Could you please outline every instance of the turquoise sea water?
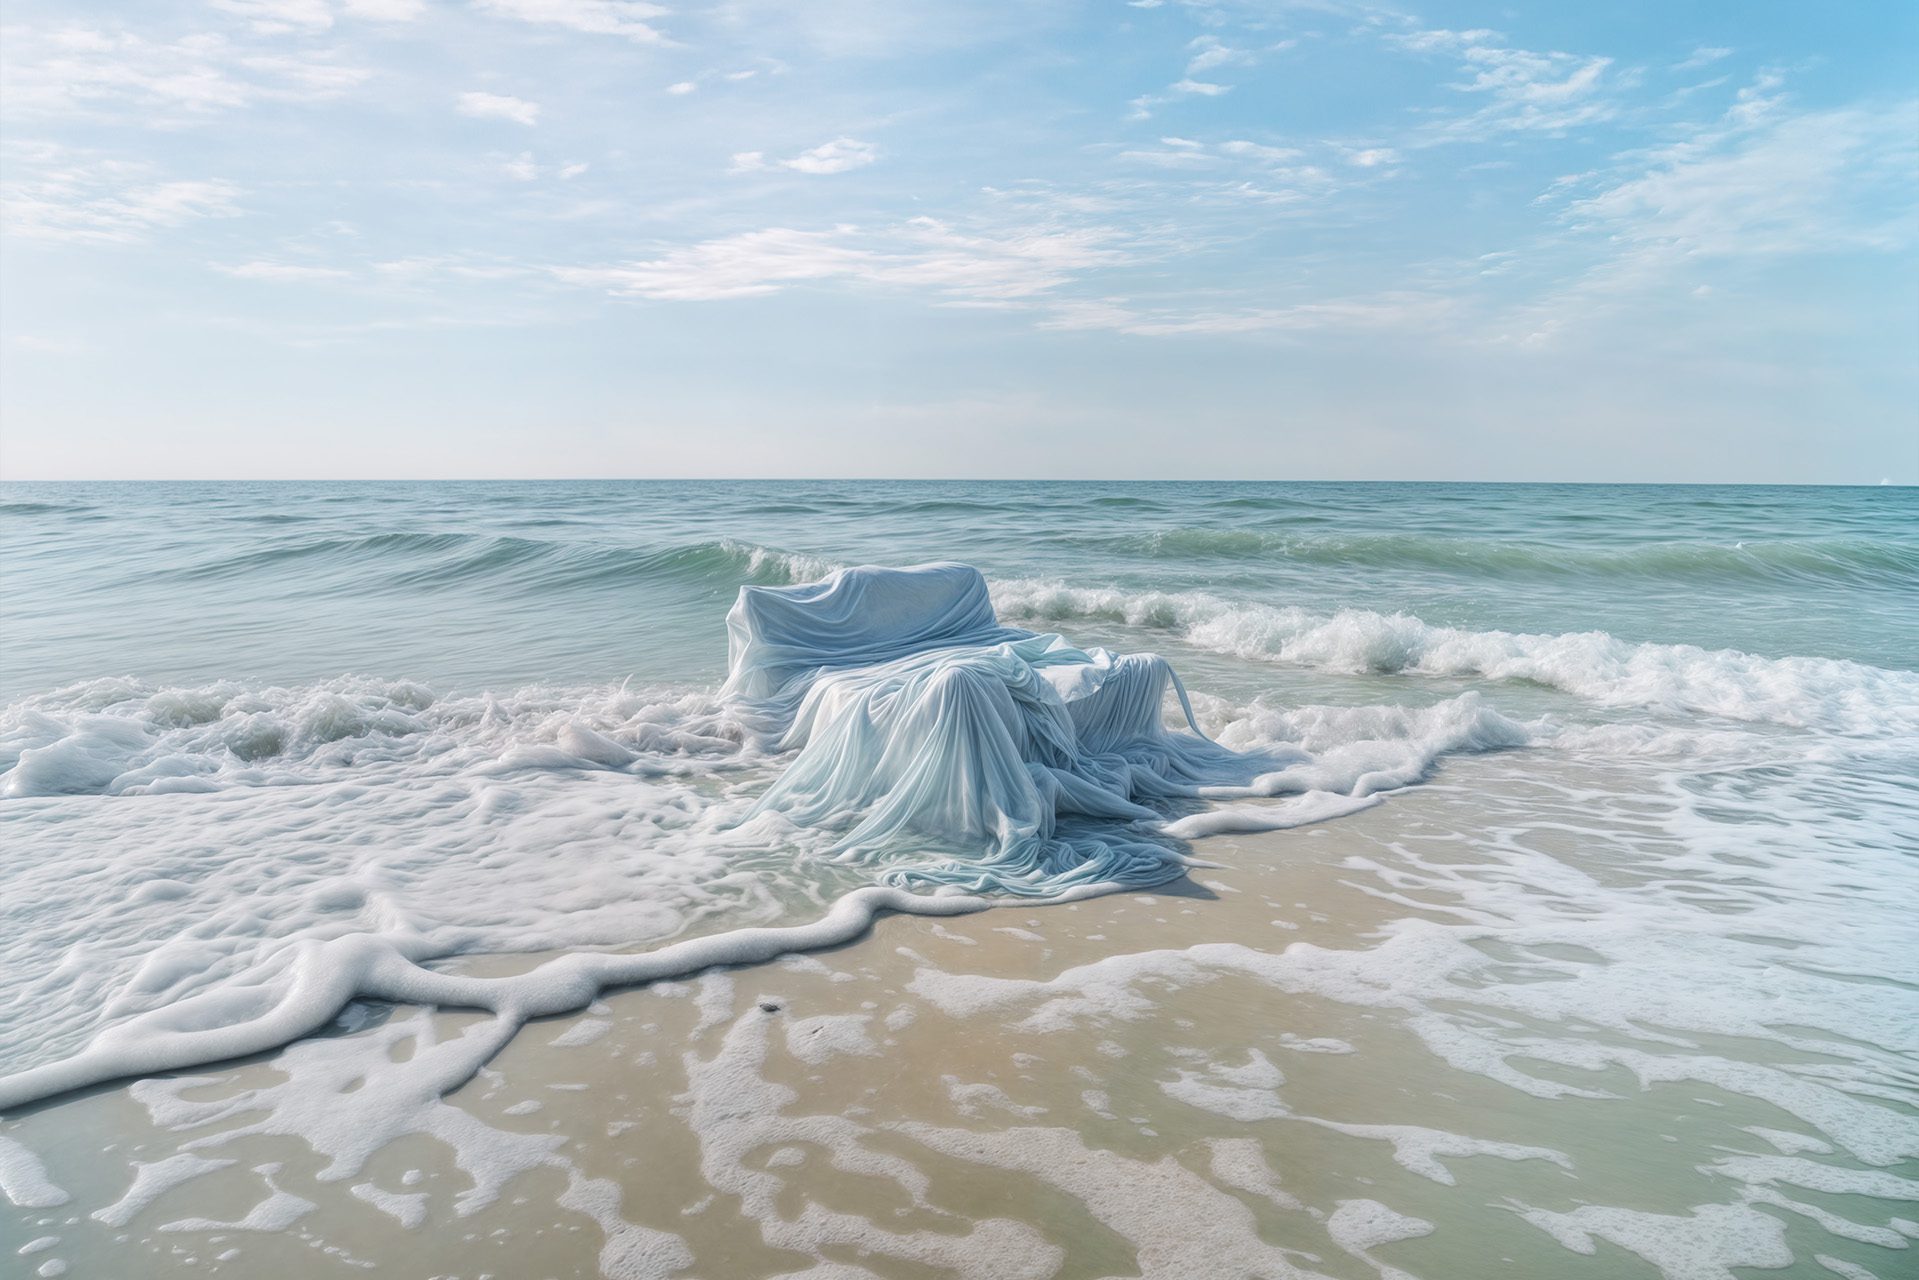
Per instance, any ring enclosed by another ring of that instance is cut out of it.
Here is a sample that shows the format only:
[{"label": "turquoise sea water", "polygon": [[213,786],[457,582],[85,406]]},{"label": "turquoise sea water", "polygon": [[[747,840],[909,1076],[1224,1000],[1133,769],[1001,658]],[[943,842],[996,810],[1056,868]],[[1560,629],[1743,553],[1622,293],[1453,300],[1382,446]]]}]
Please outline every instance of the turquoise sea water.
[{"label": "turquoise sea water", "polygon": [[[1220,1185],[1259,1187],[1269,1162],[1296,1186],[1301,1125],[1349,1137],[1313,1162],[1324,1205],[1270,1197],[1300,1249],[1341,1252],[1370,1275],[1372,1243],[1431,1239],[1422,1278],[1481,1276],[1488,1257],[1556,1255],[1521,1274],[1715,1276],[1750,1267],[1889,1279],[1911,1255],[1919,1132],[1919,492],[1903,489],[1292,484],[579,483],[0,485],[0,1175],[38,1219],[0,1217],[10,1248],[79,1222],[30,1159],[112,1201],[130,1175],[62,1148],[65,1087],[279,1049],[269,1089],[190,1077],[132,1087],[188,1178],[224,1166],[189,1154],[246,1141],[248,1115],[324,1157],[302,1194],[352,1211],[334,1182],[428,1121],[493,1196],[517,1173],[516,1137],[474,1121],[463,1089],[532,1012],[575,1012],[597,989],[732,962],[741,926],[806,926],[807,948],[858,936],[881,861],[840,855],[820,831],[747,818],[794,753],[759,740],[715,693],[727,666],[726,613],[741,585],[806,583],[844,565],[963,560],[981,569],[1004,624],[1170,659],[1211,736],[1282,762],[1252,798],[1154,798],[1160,818],[1127,830],[1228,869],[1115,903],[1113,919],[1156,920],[1158,943],[1103,925],[1077,968],[1039,964],[1032,981],[910,958],[911,988],[802,1025],[878,1062],[915,1018],[972,1041],[1035,1035],[997,1085],[1041,1091],[1048,1120],[994,1159],[1018,1164],[1026,1142],[1147,1144],[1111,1181],[1151,1200],[1207,1132]],[[746,1071],[686,1115],[705,1162],[658,1175],[701,1194],[759,1148],[727,1146],[726,1125],[762,1108]],[[378,1024],[395,1003],[493,1012],[409,1060],[388,1051],[418,1018]],[[1000,934],[1043,948],[1072,935],[1071,909],[1025,901]],[[932,1150],[999,1142],[967,1083],[957,1128],[915,1130]],[[1499,1196],[1436,1159],[1528,1161]],[[1188,1017],[1213,982],[1241,982],[1252,1016]],[[609,1071],[659,1084],[681,1046],[653,1043]],[[223,1223],[191,1217],[135,1236],[153,1251]],[[805,964],[883,982],[858,945]],[[1386,1137],[1411,1187],[1378,1180],[1364,1148]],[[751,1001],[724,1041],[744,1053],[766,1034]],[[741,1235],[783,1239],[785,1216],[742,1209]],[[1317,1096],[1302,1054],[1345,1064]],[[567,1151],[595,1151],[604,1116],[569,1131]],[[285,1208],[271,1161],[250,1194]],[[226,1087],[238,1101],[201,1104],[171,1091]],[[99,1232],[86,1248],[114,1258],[128,1235]],[[1076,1054],[1050,1035],[1068,1024],[1091,1031]],[[878,1113],[875,1142],[905,1142]]]},{"label": "turquoise sea water", "polygon": [[[723,616],[739,583],[802,580],[828,564],[967,560],[996,581],[1034,581],[1142,595],[1208,593],[1234,605],[1411,615],[1434,627],[1547,634],[1604,632],[1620,640],[1840,659],[1909,671],[1919,664],[1919,491],[1896,488],[1668,487],[1246,483],[560,482],[512,483],[7,485],[0,488],[0,545],[6,600],[0,633],[0,696],[14,698],[109,674],[172,683],[235,679],[289,684],[351,672],[465,687],[620,680],[713,680],[724,672]],[[1176,641],[1183,628],[1167,609],[1138,615],[1132,628]],[[1095,622],[1118,621],[1126,610],[1105,608]]]}]

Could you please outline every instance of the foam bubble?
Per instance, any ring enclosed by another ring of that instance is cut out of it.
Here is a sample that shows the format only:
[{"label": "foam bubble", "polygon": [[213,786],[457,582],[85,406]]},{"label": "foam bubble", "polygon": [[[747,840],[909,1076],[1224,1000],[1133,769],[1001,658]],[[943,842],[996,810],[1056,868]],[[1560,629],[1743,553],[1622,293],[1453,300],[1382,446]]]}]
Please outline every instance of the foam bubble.
[{"label": "foam bubble", "polygon": [[161,1196],[174,1188],[235,1163],[233,1159],[214,1159],[183,1152],[152,1162],[134,1162],[134,1180],[119,1200],[95,1212],[90,1216],[110,1227],[125,1227]]},{"label": "foam bubble", "polygon": [[313,1202],[271,1186],[269,1179],[270,1194],[255,1205],[239,1220],[223,1221],[200,1217],[185,1218],[161,1224],[156,1230],[171,1233],[229,1231],[270,1232],[283,1231],[317,1208]]},{"label": "foam bubble", "polygon": [[1149,1163],[1089,1146],[1078,1133],[1062,1128],[1018,1127],[989,1133],[949,1129],[918,1123],[900,1123],[893,1129],[943,1154],[1038,1178],[1072,1195],[1100,1225],[1124,1239],[1134,1251],[1136,1272],[1143,1280],[1174,1280],[1203,1275],[1305,1277],[1288,1252],[1261,1240],[1251,1209],[1237,1198],[1217,1188],[1169,1157]]},{"label": "foam bubble", "polygon": [[392,1217],[406,1230],[415,1230],[424,1223],[427,1215],[427,1196],[423,1193],[399,1193],[387,1191],[370,1182],[354,1184],[349,1188],[350,1193]]},{"label": "foam bubble", "polygon": [[1429,1234],[1435,1229],[1431,1222],[1398,1213],[1378,1201],[1367,1199],[1349,1199],[1340,1202],[1327,1221],[1328,1232],[1341,1247],[1361,1257],[1382,1245]]},{"label": "foam bubble", "polygon": [[0,1193],[16,1206],[22,1208],[51,1208],[67,1203],[69,1198],[66,1192],[52,1182],[38,1156],[14,1140],[0,1136]]},{"label": "foam bubble", "polygon": [[1575,1253],[1595,1254],[1600,1239],[1633,1253],[1673,1280],[1735,1280],[1735,1268],[1776,1269],[1792,1266],[1794,1255],[1786,1240],[1785,1225],[1777,1218],[1746,1205],[1702,1205],[1686,1215],[1667,1215],[1615,1207],[1587,1205],[1568,1213],[1521,1209],[1521,1216]]},{"label": "foam bubble", "polygon": [[[787,1115],[785,1109],[797,1095],[788,1087],[766,1079],[764,1069],[774,1019],[754,1008],[737,1018],[710,1059],[687,1054],[689,1121],[699,1139],[701,1173],[716,1192],[739,1197],[742,1212],[756,1223],[767,1246],[816,1256],[830,1248],[852,1248],[984,1280],[1037,1280],[1055,1273],[1065,1254],[1030,1226],[997,1216],[967,1220],[943,1213],[927,1199],[927,1176],[903,1157],[873,1149],[860,1140],[865,1130],[847,1115]],[[809,1200],[796,1214],[783,1211],[787,1164],[755,1166],[749,1158],[755,1151],[798,1146],[823,1149],[840,1172],[898,1183],[918,1209],[942,1218],[941,1230],[898,1231],[883,1229],[864,1217]]]}]

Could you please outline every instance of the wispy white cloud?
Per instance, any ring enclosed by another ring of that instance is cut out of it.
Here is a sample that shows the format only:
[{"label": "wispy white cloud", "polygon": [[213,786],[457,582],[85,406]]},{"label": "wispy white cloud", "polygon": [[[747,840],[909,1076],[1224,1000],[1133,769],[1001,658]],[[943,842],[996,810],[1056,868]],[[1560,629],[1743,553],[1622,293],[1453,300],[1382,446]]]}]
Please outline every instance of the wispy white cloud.
[{"label": "wispy white cloud", "polygon": [[1122,261],[1127,257],[1122,237],[1110,229],[1021,228],[969,234],[937,220],[923,218],[869,234],[848,226],[820,232],[777,227],[677,247],[653,259],[613,265],[557,267],[553,275],[568,283],[600,288],[617,295],[668,301],[711,301],[771,294],[798,283],[821,282],[929,290],[949,301],[1004,304],[1038,296],[1067,284],[1085,272]]},{"label": "wispy white cloud", "polygon": [[566,29],[581,33],[616,36],[644,44],[663,44],[666,38],[653,21],[671,13],[666,8],[639,0],[475,0],[478,9],[495,16]]},{"label": "wispy white cloud", "polygon": [[426,10],[426,0],[343,0],[343,9],[347,14],[357,17],[380,21],[399,22],[411,21],[423,16]]},{"label": "wispy white cloud", "polygon": [[1400,162],[1403,156],[1395,149],[1386,147],[1348,149],[1346,156],[1348,162],[1358,167],[1369,168],[1394,165]]},{"label": "wispy white cloud", "polygon": [[1393,330],[1428,331],[1450,320],[1459,308],[1455,301],[1439,294],[1395,293],[1367,297],[1331,299],[1276,307],[1215,308],[1141,307],[1114,298],[1056,303],[1039,323],[1040,328],[1071,330],[1104,330],[1146,337],[1205,335],[1352,332]]},{"label": "wispy white cloud", "polygon": [[1202,35],[1191,41],[1188,47],[1191,52],[1186,68],[1186,75],[1194,76],[1217,67],[1247,63],[1252,60],[1252,55],[1245,50],[1231,47],[1213,35]]},{"label": "wispy white cloud", "polygon": [[878,159],[878,150],[870,143],[841,136],[782,162],[784,167],[803,173],[819,175],[835,174],[870,165]]},{"label": "wispy white cloud", "polygon": [[856,277],[875,268],[875,255],[843,243],[838,233],[775,228],[702,242],[671,251],[655,259],[603,267],[556,267],[555,276],[568,283],[600,287],[614,294],[659,300],[698,301],[739,298],[773,293],[790,284],[839,277]]},{"label": "wispy white cloud", "polygon": [[538,103],[516,97],[480,91],[462,92],[455,102],[460,114],[479,119],[502,119],[525,126],[536,126],[541,109]]},{"label": "wispy white cloud", "polygon": [[1674,71],[1685,71],[1713,64],[1731,55],[1734,50],[1724,47],[1711,47],[1703,46],[1695,49],[1686,59],[1672,65],[1670,69]]},{"label": "wispy white cloud", "polygon": [[[1259,53],[1275,53],[1294,47],[1296,41],[1288,40],[1267,44],[1257,51],[1232,45],[1217,35],[1209,33],[1192,38],[1185,47],[1185,61],[1183,74],[1161,91],[1139,95],[1129,101],[1131,121],[1150,119],[1159,107],[1187,98],[1220,98],[1232,92],[1235,85],[1204,76],[1234,66],[1251,67],[1259,61]],[[1156,0],[1154,4],[1140,7],[1158,7]]]},{"label": "wispy white cloud", "polygon": [[1297,159],[1304,154],[1300,149],[1275,147],[1242,139],[1233,139],[1219,144],[1219,151],[1229,155],[1247,157],[1270,164],[1286,163]]},{"label": "wispy white cloud", "polygon": [[1440,121],[1429,129],[1429,141],[1479,140],[1505,133],[1557,133],[1613,119],[1618,106],[1605,91],[1604,77],[1613,60],[1609,57],[1533,51],[1505,46],[1498,33],[1485,29],[1455,30],[1417,28],[1385,35],[1388,44],[1416,54],[1453,56],[1469,79],[1449,86],[1459,92],[1485,96],[1488,104],[1465,115]]},{"label": "wispy white cloud", "polygon": [[411,22],[425,13],[425,0],[210,0],[211,7],[242,18],[250,28],[263,34],[279,34],[291,32],[313,33],[330,29],[340,16],[390,23]]},{"label": "wispy white cloud", "polygon": [[38,155],[13,152],[6,183],[0,187],[0,223],[9,237],[99,245],[127,245],[145,241],[158,232],[198,220],[239,216],[241,190],[234,184],[221,180],[160,178],[147,166],[112,161],[92,154],[42,150]]},{"label": "wispy white cloud", "polygon": [[335,281],[348,278],[350,273],[337,267],[270,261],[252,261],[238,264],[215,264],[214,269],[232,278],[276,283],[306,283]]},{"label": "wispy white cloud", "polygon": [[211,7],[243,18],[255,29],[270,34],[299,30],[323,30],[331,26],[334,20],[333,6],[326,0],[210,0]]},{"label": "wispy white cloud", "polygon": [[1919,106],[1909,101],[1888,112],[1847,109],[1786,113],[1743,122],[1734,113],[1731,129],[1654,153],[1645,171],[1568,205],[1563,216],[1574,228],[1600,230],[1614,243],[1652,247],[1687,256],[1745,256],[1826,251],[1845,248],[1894,248],[1910,239],[1911,228],[1905,224],[1915,202],[1909,184],[1904,199],[1887,204],[1864,196],[1895,197],[1919,158]]},{"label": "wispy white cloud", "polygon": [[[1357,179],[1337,176],[1323,164],[1310,162],[1301,148],[1273,146],[1245,139],[1230,139],[1216,143],[1171,136],[1160,138],[1157,146],[1124,149],[1114,158],[1123,164],[1165,171],[1169,181],[1181,183],[1180,200],[1196,209],[1253,205],[1274,207],[1327,198]],[[1330,156],[1350,158],[1350,153],[1329,147],[1317,148]]]},{"label": "wispy white cloud", "polygon": [[743,173],[778,168],[813,175],[832,175],[871,165],[879,158],[878,149],[872,143],[845,137],[839,137],[784,159],[768,160],[763,151],[736,152],[731,158],[730,172]]},{"label": "wispy white cloud", "polygon": [[473,255],[431,254],[376,261],[370,264],[371,274],[379,280],[410,285],[437,278],[449,278],[468,281],[496,281],[528,278],[534,275],[544,275],[518,263],[500,261]]},{"label": "wispy white cloud", "polygon": [[1220,155],[1201,141],[1177,136],[1164,136],[1158,140],[1158,145],[1128,149],[1118,153],[1119,160],[1172,169],[1186,169],[1212,167],[1220,163]]},{"label": "wispy white cloud", "polygon": [[1722,265],[1784,257],[1849,252],[1901,252],[1913,246],[1919,205],[1909,177],[1919,165],[1919,101],[1824,110],[1795,110],[1777,90],[1778,78],[1764,75],[1740,94],[1724,115],[1678,142],[1650,151],[1624,153],[1610,172],[1574,175],[1557,181],[1540,202],[1557,208],[1569,246],[1596,245],[1601,253],[1566,284],[1518,310],[1509,337],[1536,345],[1598,314],[1662,299],[1710,296],[1705,274]]},{"label": "wispy white cloud", "polygon": [[362,86],[372,74],[366,68],[344,63],[328,51],[265,52],[217,34],[194,34],[174,40],[154,40],[125,31],[66,27],[52,30],[10,28],[0,50],[4,63],[7,115],[18,119],[76,117],[158,124],[181,124],[266,102],[316,102],[340,97]]}]

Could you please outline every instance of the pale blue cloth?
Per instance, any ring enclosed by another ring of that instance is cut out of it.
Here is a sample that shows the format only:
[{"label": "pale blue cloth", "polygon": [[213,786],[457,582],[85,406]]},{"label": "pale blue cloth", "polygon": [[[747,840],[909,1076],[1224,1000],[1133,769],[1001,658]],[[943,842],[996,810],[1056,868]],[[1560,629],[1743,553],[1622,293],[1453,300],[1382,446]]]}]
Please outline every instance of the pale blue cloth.
[{"label": "pale blue cloth", "polygon": [[1092,884],[1154,885],[1179,876],[1186,865],[1175,844],[1156,830],[1161,813],[1141,802],[1191,797],[1197,784],[1244,784],[1267,763],[1162,725],[1161,706],[1170,684],[1192,722],[1184,691],[1163,658],[1075,649],[1059,637],[1000,626],[979,571],[952,563],[904,569],[843,569],[819,583],[787,588],[745,586],[728,618],[731,669],[724,693],[746,717],[796,756],[752,810],[835,832],[842,857],[874,863],[886,884],[1042,896]]}]

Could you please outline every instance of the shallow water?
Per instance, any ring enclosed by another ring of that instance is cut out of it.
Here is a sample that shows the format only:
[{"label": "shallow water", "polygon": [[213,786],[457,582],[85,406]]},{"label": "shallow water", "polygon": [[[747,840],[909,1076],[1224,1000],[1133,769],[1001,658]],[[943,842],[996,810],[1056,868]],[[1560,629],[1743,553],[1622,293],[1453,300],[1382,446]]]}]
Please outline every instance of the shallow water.
[{"label": "shallow water", "polygon": [[[1374,485],[710,484],[7,486],[0,488],[3,896],[0,1074],[59,1061],[110,1028],[209,992],[237,1002],[367,936],[466,975],[526,969],[515,953],[632,948],[814,918],[865,875],[792,843],[716,839],[711,815],[761,790],[780,765],[724,736],[710,698],[725,663],[723,615],[740,583],[802,581],[836,564],[962,558],[984,569],[1006,622],[1172,658],[1221,742],[1296,751],[1286,791],[1385,796],[1385,804],[1290,834],[1197,842],[1193,892],[883,924],[878,936],[806,968],[744,969],[698,1033],[656,1010],[698,1003],[642,990],[612,999],[614,1031],[556,1066],[540,1023],[488,1067],[549,1095],[541,1111],[503,1115],[489,1075],[434,1103],[472,1053],[371,1078],[417,1024],[485,1039],[488,1019],[353,1006],[346,1027],[198,1092],[150,1082],[0,1120],[72,1201],[36,1209],[12,1176],[19,1246],[61,1236],[25,1259],[114,1257],[86,1216],[127,1191],[129,1168],[49,1141],[69,1122],[140,1134],[141,1158],[244,1152],[167,1192],[121,1232],[149,1263],[229,1259],[383,1257],[406,1232],[358,1186],[421,1200],[436,1241],[566,1221],[554,1269],[776,1275],[821,1254],[886,1275],[959,1273],[997,1257],[1054,1257],[1058,1274],[1182,1274],[1180,1222],[1219,1218],[1202,1251],[1253,1274],[1731,1274],[1734,1267],[1893,1277],[1910,1258],[1919,1126],[1919,500],[1910,491]],[[836,1047],[814,1065],[791,1034],[767,1050],[751,992],[785,983]],[[233,1110],[277,1117],[263,1135],[165,1100],[260,1088],[280,1070],[294,1082]],[[388,1165],[421,1136],[468,1159],[409,1188]],[[313,1203],[270,1236],[177,1224],[295,1205]],[[632,1164],[609,1124],[657,1133],[666,1155]],[[332,1110],[353,1117],[369,1149],[343,1158]],[[974,1170],[1010,1168],[1024,1196],[994,1196]],[[726,1097],[793,1122],[742,1129]],[[584,1073],[600,1083],[586,1104],[555,1088]]]},{"label": "shallow water", "polygon": [[[740,582],[808,580],[829,564],[963,559],[999,582],[1035,581],[1182,597],[1192,593],[1326,614],[1352,608],[1470,632],[1607,633],[1622,640],[1733,649],[1766,657],[1817,656],[1909,669],[1919,661],[1919,501],[1910,489],[1347,484],[738,482],[396,483],[380,484],[6,484],[0,492],[8,600],[0,695],[12,698],[103,675],[131,674],[171,685],[242,679],[286,685],[354,672],[453,688],[718,678],[726,663],[720,621]],[[1177,599],[1145,620],[1166,624],[1179,613]]]}]

